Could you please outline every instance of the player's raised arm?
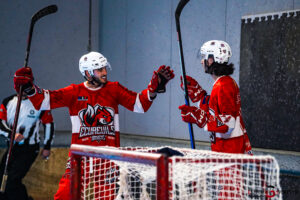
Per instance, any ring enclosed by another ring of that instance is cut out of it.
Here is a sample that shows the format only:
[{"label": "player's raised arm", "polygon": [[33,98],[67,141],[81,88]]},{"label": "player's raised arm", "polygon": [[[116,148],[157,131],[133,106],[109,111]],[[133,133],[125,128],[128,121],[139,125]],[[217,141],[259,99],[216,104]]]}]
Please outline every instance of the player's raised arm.
[{"label": "player's raised arm", "polygon": [[24,91],[24,92],[28,97],[34,106],[37,110],[47,110],[54,109],[60,107],[68,107],[72,102],[74,96],[73,95],[73,89],[74,91],[73,85],[67,86],[67,87],[52,91],[46,90],[40,88],[36,85],[34,83],[34,78],[32,70],[30,67],[22,67],[15,72],[14,79],[14,87],[17,92],[18,92],[21,86],[23,87]]},{"label": "player's raised arm", "polygon": [[158,69],[154,71],[151,79],[148,85],[147,89],[142,90],[140,93],[137,93],[127,89],[127,88],[118,83],[117,84],[118,89],[116,98],[117,97],[119,104],[134,112],[141,113],[147,112],[147,111],[150,107],[151,106],[153,101],[156,97],[158,92],[159,93],[165,93],[166,91],[166,84],[175,77],[173,70],[168,66],[163,65],[158,68]]}]

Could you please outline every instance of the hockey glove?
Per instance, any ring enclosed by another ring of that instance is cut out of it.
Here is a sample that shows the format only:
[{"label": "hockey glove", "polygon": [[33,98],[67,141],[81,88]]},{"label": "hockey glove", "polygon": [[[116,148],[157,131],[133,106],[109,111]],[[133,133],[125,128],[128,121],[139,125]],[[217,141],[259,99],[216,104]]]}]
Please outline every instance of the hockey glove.
[{"label": "hockey glove", "polygon": [[23,87],[23,91],[27,94],[29,94],[34,93],[33,84],[34,77],[33,76],[32,71],[30,67],[24,67],[17,70],[14,75],[14,87],[18,94],[21,86]]},{"label": "hockey glove", "polygon": [[151,80],[149,84],[148,83],[148,88],[150,92],[155,93],[163,93],[166,91],[165,86],[169,80],[173,79],[175,75],[174,76],[173,70],[171,70],[169,66],[162,65],[158,70],[153,72],[153,75]]},{"label": "hockey glove", "polygon": [[156,92],[158,85],[158,73],[155,71],[154,70],[152,77],[152,78],[149,84],[148,85],[148,90],[152,93],[156,93]]},{"label": "hockey glove", "polygon": [[171,70],[170,66],[167,66],[167,67],[164,65],[160,66],[160,67],[157,72],[158,72],[159,78],[159,83],[157,88],[157,92],[160,93],[164,93],[166,90],[166,84],[167,84],[169,80],[173,79],[175,77],[174,72],[175,71]]},{"label": "hockey glove", "polygon": [[[191,77],[186,75],[187,86],[188,94],[189,97],[193,103],[200,101],[206,94],[206,91],[202,89],[202,88],[198,83],[196,80]],[[181,86],[182,90],[184,90],[183,81],[182,75],[180,78],[181,80]]]},{"label": "hockey glove", "polygon": [[200,128],[203,128],[207,122],[207,115],[205,111],[201,109],[194,106],[181,105],[183,106],[179,106],[180,111],[181,109],[181,114],[182,120],[186,122],[193,123],[197,124]]}]

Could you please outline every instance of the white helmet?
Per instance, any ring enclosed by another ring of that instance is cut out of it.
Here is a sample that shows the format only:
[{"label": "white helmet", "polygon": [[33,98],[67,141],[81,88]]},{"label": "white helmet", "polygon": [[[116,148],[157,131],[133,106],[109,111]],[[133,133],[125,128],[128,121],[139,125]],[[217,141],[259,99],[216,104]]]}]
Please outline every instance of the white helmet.
[{"label": "white helmet", "polygon": [[99,69],[105,67],[109,67],[107,68],[111,69],[111,67],[109,63],[105,57],[101,54],[97,52],[89,52],[89,53],[82,56],[79,61],[79,69],[83,76],[85,77],[85,71],[89,71],[88,72],[92,77],[94,74],[94,69]]},{"label": "white helmet", "polygon": [[214,60],[214,62],[221,64],[229,62],[229,59],[232,55],[231,49],[229,45],[225,42],[220,40],[211,40],[204,43],[201,48],[201,53],[202,59],[208,60],[207,59],[211,56],[213,56]]}]

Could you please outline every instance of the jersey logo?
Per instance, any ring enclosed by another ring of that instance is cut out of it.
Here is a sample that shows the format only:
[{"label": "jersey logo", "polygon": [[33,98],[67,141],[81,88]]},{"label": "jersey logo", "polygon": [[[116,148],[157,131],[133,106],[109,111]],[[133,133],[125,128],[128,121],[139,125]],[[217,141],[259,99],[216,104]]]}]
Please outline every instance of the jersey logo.
[{"label": "jersey logo", "polygon": [[35,118],[36,116],[35,115],[35,111],[31,109],[29,112],[29,115],[26,116],[30,118]]},{"label": "jersey logo", "polygon": [[113,120],[114,111],[112,108],[108,107],[101,106],[97,104],[94,107],[89,104],[87,104],[87,108],[80,111],[79,112],[79,118],[80,118],[83,125],[88,126],[98,126],[110,124]]},{"label": "jersey logo", "polygon": [[79,138],[81,138],[90,136],[92,141],[98,140],[96,141],[105,140],[105,135],[110,135],[114,136],[115,134],[113,121],[114,119],[114,110],[113,108],[101,106],[97,104],[94,107],[88,104],[87,103],[87,108],[83,109],[84,110],[79,111],[79,117],[81,121],[82,126],[80,128]]},{"label": "jersey logo", "polygon": [[223,126],[224,124],[222,121],[217,118],[216,121],[217,119],[217,127]]},{"label": "jersey logo", "polygon": [[77,100],[80,101],[87,101],[88,99],[88,97],[84,96],[78,96]]}]

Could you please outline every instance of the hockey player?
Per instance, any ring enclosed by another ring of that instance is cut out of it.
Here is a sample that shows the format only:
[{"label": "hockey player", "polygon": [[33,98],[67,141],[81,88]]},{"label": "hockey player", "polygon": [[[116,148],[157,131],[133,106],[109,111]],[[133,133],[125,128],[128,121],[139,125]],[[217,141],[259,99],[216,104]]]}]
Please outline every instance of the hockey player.
[{"label": "hockey player", "polygon": [[[218,40],[210,40],[212,41],[205,42],[201,48],[201,52],[202,58],[201,62],[204,68],[205,72],[211,75],[215,82],[210,96],[201,87],[196,80],[189,76],[186,77],[187,80],[188,94],[192,102],[199,102],[199,107],[183,105],[179,107],[181,111],[182,120],[186,122],[195,123],[200,127],[210,132],[211,146],[212,151],[232,153],[245,153],[252,154],[251,147],[244,124],[241,111],[241,101],[239,89],[237,83],[229,76],[233,73],[234,68],[232,63],[228,64],[230,58],[232,54],[230,46],[226,42]],[[181,87],[183,85],[181,81]]]},{"label": "hockey player", "polygon": [[[102,146],[106,145],[110,146],[119,147],[120,145],[118,104],[134,112],[143,113],[149,109],[156,96],[158,90],[164,92],[165,86],[170,79],[174,78],[173,70],[163,65],[158,70],[153,72],[153,76],[147,88],[139,93],[134,92],[127,89],[118,82],[111,82],[107,80],[107,69],[111,68],[109,63],[103,55],[97,52],[90,52],[79,59],[79,69],[86,81],[80,84],[72,84],[64,88],[53,91],[43,90],[32,84],[32,72],[30,68],[22,68],[16,71],[14,80],[16,91],[22,84],[34,106],[38,109],[46,110],[53,109],[60,107],[68,107],[71,119],[72,127],[72,144],[82,144],[96,146]],[[70,185],[69,175],[70,169],[70,164],[68,160],[66,172],[63,176],[59,184],[59,188],[54,198],[60,200],[65,199],[69,199]],[[102,199],[113,199],[113,195],[112,197]]]},{"label": "hockey player", "polygon": [[[211,151],[230,153],[242,153],[252,154],[251,146],[247,134],[242,117],[241,108],[241,101],[239,88],[235,81],[230,76],[234,70],[233,63],[228,64],[229,59],[232,55],[231,48],[226,42],[217,40],[210,40],[212,41],[205,42],[201,48],[201,52],[202,58],[201,63],[203,66],[206,73],[210,74],[214,81],[213,88],[210,96],[202,88],[194,78],[187,76],[187,80],[188,94],[192,102],[199,102],[199,107],[183,105],[179,107],[181,111],[182,120],[186,122],[195,123],[200,127],[210,132],[211,144]],[[242,166],[229,166],[216,171],[219,177],[218,184],[220,185],[218,195],[218,200],[241,199],[241,195],[243,188],[241,187],[243,179],[239,169]],[[181,83],[182,88],[183,83]]]},{"label": "hockey player", "polygon": [[[40,142],[39,127],[41,121],[44,126],[44,145],[41,155],[46,160],[50,155],[50,149],[54,134],[54,128],[53,119],[50,111],[42,111],[35,109],[25,94],[22,98],[19,119],[14,140],[15,140],[8,166],[8,178],[5,192],[0,194],[0,199],[10,200],[21,199],[25,200],[29,199],[27,192],[22,180],[25,176],[38,155],[40,146],[39,145]],[[15,113],[17,102],[17,95],[12,95],[12,96],[5,98],[2,103],[0,109],[0,135],[8,141],[10,140],[11,131],[14,121]],[[0,166],[0,179],[2,179],[6,162],[8,152],[7,150],[2,158]]]}]

